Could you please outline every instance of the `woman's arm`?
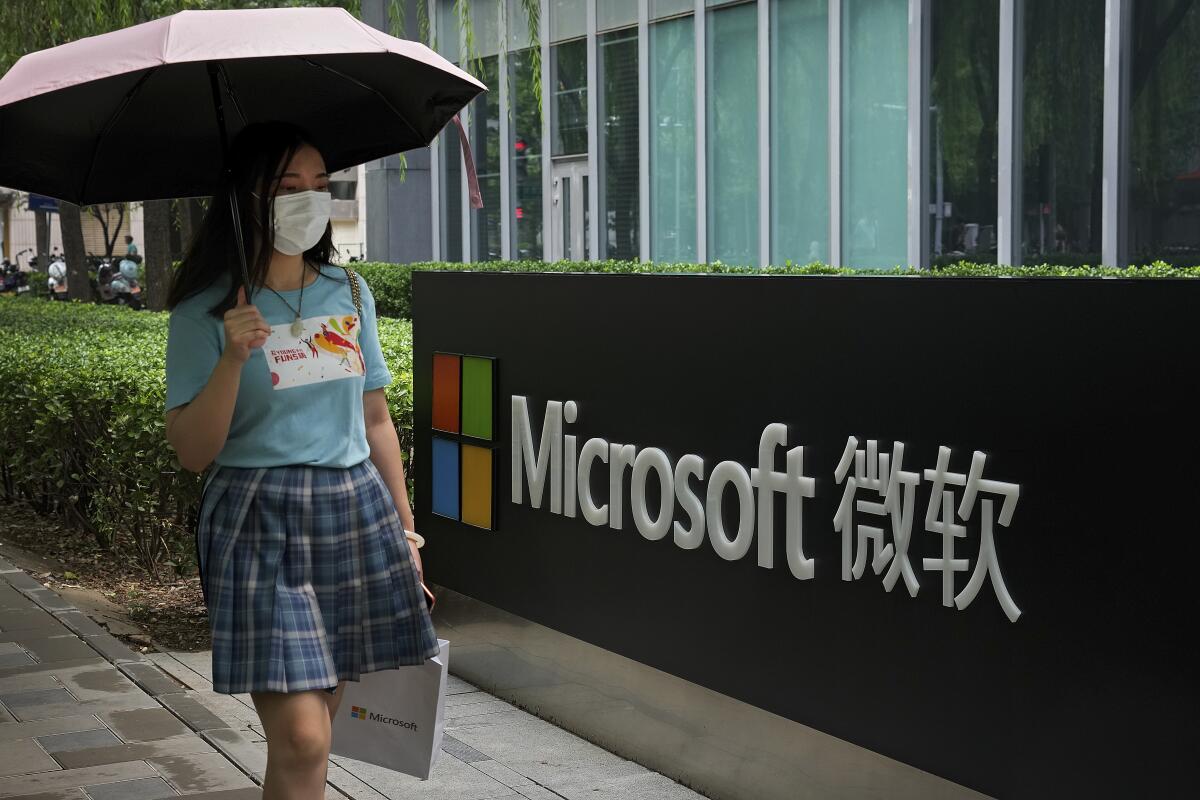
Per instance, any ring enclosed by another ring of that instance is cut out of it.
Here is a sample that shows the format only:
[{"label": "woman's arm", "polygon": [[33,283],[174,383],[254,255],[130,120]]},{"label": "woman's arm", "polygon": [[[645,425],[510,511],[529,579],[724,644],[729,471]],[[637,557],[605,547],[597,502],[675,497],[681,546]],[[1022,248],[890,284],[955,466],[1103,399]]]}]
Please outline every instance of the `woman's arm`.
[{"label": "woman's arm", "polygon": [[[388,408],[384,388],[364,392],[363,398],[366,435],[370,450],[370,458],[381,475],[391,494],[405,530],[416,531],[408,495],[399,440]],[[415,543],[407,541],[419,578],[423,579],[423,566]]]},{"label": "woman's arm", "polygon": [[205,386],[191,402],[167,412],[165,419],[167,439],[177,454],[181,466],[190,471],[198,473],[203,471],[221,451],[228,436],[239,387],[242,364],[222,355]]}]

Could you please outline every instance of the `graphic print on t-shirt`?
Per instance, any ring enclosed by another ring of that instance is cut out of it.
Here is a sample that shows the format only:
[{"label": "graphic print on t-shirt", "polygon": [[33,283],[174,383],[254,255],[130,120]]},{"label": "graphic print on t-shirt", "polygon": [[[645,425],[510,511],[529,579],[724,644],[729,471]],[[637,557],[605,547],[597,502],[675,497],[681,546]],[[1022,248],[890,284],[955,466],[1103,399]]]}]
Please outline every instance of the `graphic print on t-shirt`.
[{"label": "graphic print on t-shirt", "polygon": [[360,322],[356,314],[339,316],[319,316],[302,320],[303,332],[298,338],[291,331],[292,322],[273,325],[264,350],[274,389],[283,389],[315,383],[365,375],[365,363],[358,345]]}]

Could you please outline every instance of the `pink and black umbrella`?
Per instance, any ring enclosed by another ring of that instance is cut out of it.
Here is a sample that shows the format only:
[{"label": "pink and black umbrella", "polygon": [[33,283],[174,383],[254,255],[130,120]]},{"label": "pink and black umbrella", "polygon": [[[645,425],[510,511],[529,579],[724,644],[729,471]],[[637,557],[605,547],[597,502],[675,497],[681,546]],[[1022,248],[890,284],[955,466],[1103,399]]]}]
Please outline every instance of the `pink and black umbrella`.
[{"label": "pink and black umbrella", "polygon": [[[229,142],[246,124],[277,119],[294,123],[309,131],[330,172],[429,144],[485,86],[422,44],[396,38],[369,27],[341,8],[291,8],[182,12],[150,22],[27,54],[0,81],[0,185],[58,198],[80,205],[214,195],[219,192]],[[464,133],[458,124],[474,208],[482,206]],[[229,196],[237,219],[236,198]]]}]

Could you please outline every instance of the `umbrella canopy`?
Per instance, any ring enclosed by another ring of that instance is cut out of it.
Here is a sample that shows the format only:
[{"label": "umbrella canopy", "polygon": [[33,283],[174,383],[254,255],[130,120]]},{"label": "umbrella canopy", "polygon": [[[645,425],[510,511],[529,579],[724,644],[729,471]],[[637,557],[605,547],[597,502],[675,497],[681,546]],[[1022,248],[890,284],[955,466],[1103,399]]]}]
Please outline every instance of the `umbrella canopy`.
[{"label": "umbrella canopy", "polygon": [[24,55],[0,81],[0,184],[81,204],[215,195],[221,182],[226,144],[248,123],[279,119],[299,125],[310,133],[330,172],[428,144],[485,85],[420,43],[398,39],[373,29],[339,7],[180,12],[154,21]]}]

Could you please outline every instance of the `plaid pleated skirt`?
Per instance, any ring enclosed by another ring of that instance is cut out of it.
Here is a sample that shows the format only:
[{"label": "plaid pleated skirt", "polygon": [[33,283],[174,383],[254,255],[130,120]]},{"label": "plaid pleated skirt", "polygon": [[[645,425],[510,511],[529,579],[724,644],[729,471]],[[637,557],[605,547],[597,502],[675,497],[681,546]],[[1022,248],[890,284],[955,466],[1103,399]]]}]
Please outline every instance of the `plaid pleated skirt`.
[{"label": "plaid pleated skirt", "polygon": [[440,651],[395,503],[377,468],[368,460],[348,468],[285,466],[266,468],[217,467],[204,488],[197,530],[197,553],[212,632],[213,690],[228,694],[259,691],[290,692],[330,688],[369,672],[423,663]]}]

